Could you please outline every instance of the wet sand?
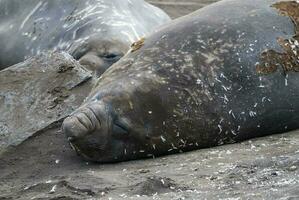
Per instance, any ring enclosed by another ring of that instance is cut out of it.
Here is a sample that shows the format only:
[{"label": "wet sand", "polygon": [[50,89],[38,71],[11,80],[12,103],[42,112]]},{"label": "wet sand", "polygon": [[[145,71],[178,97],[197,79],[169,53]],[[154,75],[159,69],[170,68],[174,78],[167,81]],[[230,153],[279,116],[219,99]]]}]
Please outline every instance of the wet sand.
[{"label": "wet sand", "polygon": [[299,199],[299,136],[298,131],[286,134],[256,139],[237,144],[201,150],[153,159],[126,162],[122,163],[102,165],[84,162],[71,150],[58,127],[42,133],[8,152],[1,158],[0,163],[1,172],[0,177],[0,200],[15,199],[44,199],[53,200],[61,199],[65,200],[72,199],[153,199],[278,199]]}]

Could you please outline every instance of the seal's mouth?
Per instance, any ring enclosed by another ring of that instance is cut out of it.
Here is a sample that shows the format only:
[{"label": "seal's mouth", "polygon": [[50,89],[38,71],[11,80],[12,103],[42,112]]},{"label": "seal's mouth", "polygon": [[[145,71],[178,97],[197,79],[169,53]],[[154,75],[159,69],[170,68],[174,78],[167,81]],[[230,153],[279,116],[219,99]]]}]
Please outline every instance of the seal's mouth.
[{"label": "seal's mouth", "polygon": [[89,157],[80,151],[80,149],[76,146],[77,145],[73,143],[73,138],[68,138],[69,143],[71,147],[77,154],[77,155],[81,155],[83,158],[88,159]]},{"label": "seal's mouth", "polygon": [[80,111],[80,113],[76,113],[65,120],[62,126],[62,129],[67,138],[72,149],[80,156],[86,160],[92,161],[96,159],[105,155],[109,138],[107,134],[108,129],[105,129],[105,126],[101,126],[98,118],[92,110],[93,109],[84,109],[84,111]]}]

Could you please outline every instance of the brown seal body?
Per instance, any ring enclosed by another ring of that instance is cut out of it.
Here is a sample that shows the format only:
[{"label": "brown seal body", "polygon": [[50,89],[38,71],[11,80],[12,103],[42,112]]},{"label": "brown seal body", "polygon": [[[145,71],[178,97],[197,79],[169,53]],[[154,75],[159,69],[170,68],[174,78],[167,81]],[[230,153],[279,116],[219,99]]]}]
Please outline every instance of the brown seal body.
[{"label": "brown seal body", "polygon": [[[174,21],[139,43],[138,48],[133,48],[131,53],[126,56],[113,66],[100,78],[96,87],[82,106],[68,118],[64,121],[63,129],[74,148],[86,159],[101,162],[108,162],[119,161],[155,156],[231,143],[255,137],[278,133],[298,128],[299,95],[298,94],[299,76],[296,72],[298,65],[298,58],[293,56],[299,54],[296,36],[299,12],[299,4],[295,2],[280,2],[273,0],[225,0],[207,7],[187,16]],[[286,68],[286,63],[279,56],[287,56],[291,62],[295,61]],[[290,49],[280,43],[284,39],[288,45],[293,44]],[[276,67],[277,71],[267,70]]]}]

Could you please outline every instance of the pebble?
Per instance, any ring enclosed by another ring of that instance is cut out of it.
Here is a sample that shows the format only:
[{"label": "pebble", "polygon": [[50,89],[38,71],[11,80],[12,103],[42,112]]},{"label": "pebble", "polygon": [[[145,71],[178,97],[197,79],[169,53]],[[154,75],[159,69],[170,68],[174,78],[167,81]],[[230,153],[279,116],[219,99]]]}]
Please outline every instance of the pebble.
[{"label": "pebble", "polygon": [[299,168],[298,167],[294,165],[290,167],[289,166],[289,171],[295,171]]}]

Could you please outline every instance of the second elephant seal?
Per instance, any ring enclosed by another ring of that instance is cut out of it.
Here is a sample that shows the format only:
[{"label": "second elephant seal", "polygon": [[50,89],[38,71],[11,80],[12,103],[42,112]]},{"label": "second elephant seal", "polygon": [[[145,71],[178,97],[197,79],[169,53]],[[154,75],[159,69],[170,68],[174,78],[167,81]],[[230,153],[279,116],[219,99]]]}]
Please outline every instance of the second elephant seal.
[{"label": "second elephant seal", "polygon": [[93,70],[97,70],[99,74],[103,73],[109,66],[119,60],[127,51],[132,43],[153,31],[160,25],[170,21],[170,18],[161,10],[153,6],[142,0],[66,0],[62,1],[58,0],[29,0],[25,1],[15,0],[1,0],[0,5],[0,70],[20,62],[24,61],[27,57],[37,55],[44,51],[50,50],[65,51],[69,53],[76,59]]}]

